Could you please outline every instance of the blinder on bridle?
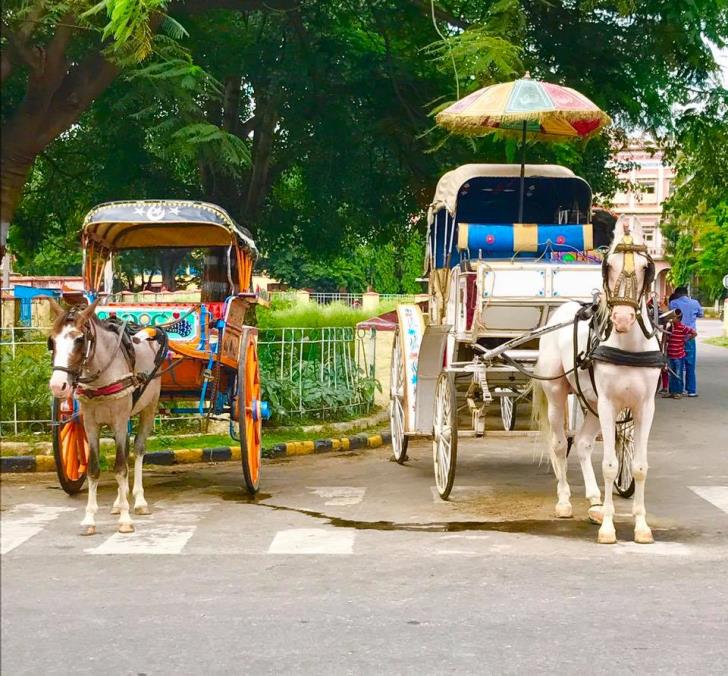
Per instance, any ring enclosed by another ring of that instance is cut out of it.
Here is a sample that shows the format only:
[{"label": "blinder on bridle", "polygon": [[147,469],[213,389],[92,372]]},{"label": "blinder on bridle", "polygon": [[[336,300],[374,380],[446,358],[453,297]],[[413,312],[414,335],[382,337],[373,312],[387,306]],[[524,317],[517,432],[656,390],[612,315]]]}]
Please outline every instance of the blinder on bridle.
[{"label": "blinder on bridle", "polygon": [[[655,279],[655,264],[645,244],[635,244],[631,235],[625,234],[612,252],[606,255],[602,261],[602,277],[607,306],[610,310],[618,305],[625,305],[635,309],[637,322],[646,338],[652,338],[658,329],[657,321],[653,318],[651,331],[646,327],[641,311],[642,303]],[[609,256],[618,253],[623,254],[624,260],[623,267],[612,289],[609,283]],[[642,285],[639,289],[634,258],[635,254],[642,256],[647,262]],[[612,328],[609,324],[607,332]]]},{"label": "blinder on bridle", "polygon": [[[607,305],[610,309],[616,305],[627,305],[639,311],[644,298],[655,278],[655,263],[644,244],[635,244],[630,235],[624,235],[621,241],[610,254],[604,257],[602,264],[602,271],[603,283],[607,301]],[[609,256],[621,252],[624,256],[624,265],[612,289],[609,284]],[[642,286],[638,290],[638,283],[634,259],[635,254],[643,256],[647,261],[647,265]]]},{"label": "blinder on bridle", "polygon": [[[85,326],[80,329],[82,335],[75,338],[73,342],[78,343],[82,351],[82,356],[76,368],[73,368],[52,364],[52,371],[59,371],[64,372],[72,376],[72,385],[74,386],[79,382],[81,373],[88,362],[95,341],[92,335]],[[69,310],[64,319],[64,325],[71,323],[76,321],[76,316],[81,309],[77,307],[74,307]],[[49,336],[47,342],[47,348],[49,352],[54,353],[55,347],[53,336]]]}]

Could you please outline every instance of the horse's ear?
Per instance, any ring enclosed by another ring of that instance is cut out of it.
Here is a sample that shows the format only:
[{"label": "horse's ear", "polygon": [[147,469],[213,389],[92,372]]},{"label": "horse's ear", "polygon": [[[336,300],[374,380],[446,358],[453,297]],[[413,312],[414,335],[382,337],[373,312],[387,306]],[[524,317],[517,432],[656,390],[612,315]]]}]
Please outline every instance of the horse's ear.
[{"label": "horse's ear", "polygon": [[644,237],[643,230],[641,222],[638,218],[634,218],[633,223],[630,230],[632,235],[637,238],[640,242],[644,241]]},{"label": "horse's ear", "polygon": [[46,296],[47,301],[48,300],[53,317],[56,318],[62,315],[66,312],[64,308],[51,296]]},{"label": "horse's ear", "polygon": [[94,301],[78,314],[78,320],[79,325],[85,324],[93,316],[100,299],[98,296]]}]

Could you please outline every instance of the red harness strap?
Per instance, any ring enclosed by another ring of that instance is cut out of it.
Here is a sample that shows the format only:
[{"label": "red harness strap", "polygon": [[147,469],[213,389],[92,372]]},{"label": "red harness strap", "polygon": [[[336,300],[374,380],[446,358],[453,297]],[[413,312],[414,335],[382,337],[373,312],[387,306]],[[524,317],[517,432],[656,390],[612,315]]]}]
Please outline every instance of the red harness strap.
[{"label": "red harness strap", "polygon": [[136,385],[136,378],[129,376],[121,380],[97,389],[89,389],[78,386],[76,390],[77,395],[80,396],[91,399],[92,398],[103,397],[116,394]]}]

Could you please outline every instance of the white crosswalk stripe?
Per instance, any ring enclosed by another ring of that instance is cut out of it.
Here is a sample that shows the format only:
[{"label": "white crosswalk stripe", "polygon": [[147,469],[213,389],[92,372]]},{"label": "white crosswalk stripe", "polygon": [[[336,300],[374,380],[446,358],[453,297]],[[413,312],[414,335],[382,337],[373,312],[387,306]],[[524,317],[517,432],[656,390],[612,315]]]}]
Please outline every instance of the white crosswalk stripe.
[{"label": "white crosswalk stripe", "polygon": [[154,506],[154,512],[150,517],[138,518],[135,532],[130,534],[116,533],[96,547],[84,549],[86,553],[94,555],[112,555],[135,554],[161,555],[180,554],[197,529],[199,522],[211,508],[212,504],[192,503],[179,503],[168,507],[161,502]]},{"label": "white crosswalk stripe", "polygon": [[75,511],[75,508],[50,506],[31,503],[16,505],[7,515],[3,515],[0,531],[0,554],[4,555],[13,550],[40,532],[51,522],[57,519],[60,514],[71,511]]},{"label": "white crosswalk stripe", "polygon": [[288,529],[277,532],[268,550],[268,554],[330,554],[341,555],[352,554],[355,537],[355,531],[348,529],[326,529],[303,528],[299,529]]},{"label": "white crosswalk stripe", "polygon": [[689,488],[699,496],[727,514],[728,512],[728,486],[690,486]]}]

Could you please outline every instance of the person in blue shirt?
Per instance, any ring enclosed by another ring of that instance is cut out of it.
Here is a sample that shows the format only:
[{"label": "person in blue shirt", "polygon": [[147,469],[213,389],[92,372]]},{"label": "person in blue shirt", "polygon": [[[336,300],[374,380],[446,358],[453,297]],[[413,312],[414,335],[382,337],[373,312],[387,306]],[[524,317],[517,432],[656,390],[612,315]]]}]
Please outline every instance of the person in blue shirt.
[{"label": "person in blue shirt", "polygon": [[[678,287],[669,303],[670,309],[679,309],[682,313],[682,323],[690,329],[696,330],[696,320],[704,316],[702,308],[699,302],[689,296],[686,287]],[[684,381],[686,388],[689,397],[697,397],[696,364],[696,342],[695,338],[691,338],[685,345],[686,351]]]}]

